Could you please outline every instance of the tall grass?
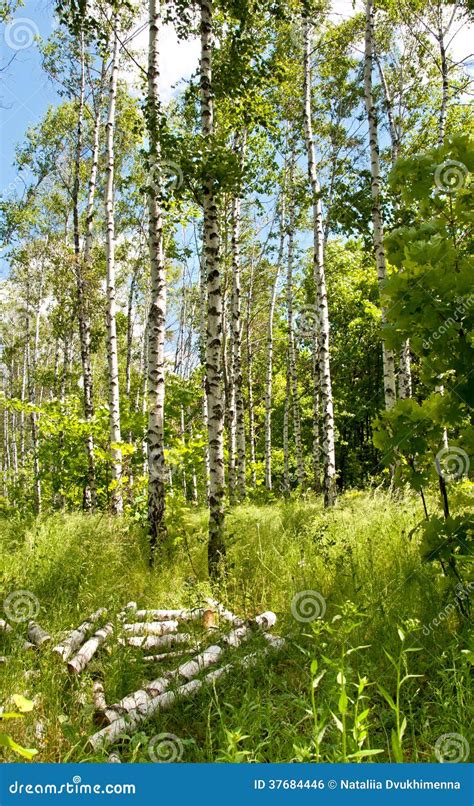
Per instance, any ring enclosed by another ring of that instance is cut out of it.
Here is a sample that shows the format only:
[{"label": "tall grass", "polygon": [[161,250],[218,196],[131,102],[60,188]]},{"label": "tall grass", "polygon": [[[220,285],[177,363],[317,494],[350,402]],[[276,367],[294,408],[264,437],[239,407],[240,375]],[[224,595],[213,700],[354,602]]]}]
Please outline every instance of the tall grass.
[{"label": "tall grass", "polygon": [[[237,668],[214,686],[206,686],[198,695],[151,720],[120,746],[123,760],[149,761],[149,742],[156,734],[170,733],[179,738],[183,761],[307,761],[370,760],[436,761],[436,741],[445,733],[456,733],[472,744],[472,693],[469,670],[469,630],[455,608],[447,608],[455,593],[437,565],[421,563],[418,542],[407,535],[420,518],[419,503],[411,498],[396,500],[381,492],[347,494],[335,510],[326,513],[315,500],[298,500],[263,506],[249,505],[232,508],[227,517],[228,574],[214,594],[236,613],[250,615],[268,608],[278,613],[278,633],[286,638],[285,648],[275,656],[262,656],[253,667]],[[58,515],[1,524],[2,556],[1,575],[5,596],[16,590],[30,590],[41,604],[37,621],[57,638],[101,605],[116,614],[129,599],[142,606],[169,607],[195,605],[211,590],[205,574],[206,544],[206,513],[173,504],[168,515],[170,542],[150,572],[146,559],[146,538],[137,524],[104,516]],[[34,699],[34,712],[11,728],[17,741],[40,750],[37,761],[104,760],[105,754],[92,754],[86,748],[88,736],[94,732],[91,690],[93,675],[103,676],[108,702],[113,702],[173,665],[143,666],[140,652],[111,642],[78,679],[71,677],[48,649],[35,653],[19,651],[26,625],[19,623],[11,635],[0,635],[0,654],[10,656],[2,671],[2,696],[5,706],[15,692]],[[302,621],[295,617],[303,590],[316,604],[318,619]],[[258,635],[246,651],[253,651],[262,642]],[[448,617],[433,627],[433,620],[446,611]]]}]

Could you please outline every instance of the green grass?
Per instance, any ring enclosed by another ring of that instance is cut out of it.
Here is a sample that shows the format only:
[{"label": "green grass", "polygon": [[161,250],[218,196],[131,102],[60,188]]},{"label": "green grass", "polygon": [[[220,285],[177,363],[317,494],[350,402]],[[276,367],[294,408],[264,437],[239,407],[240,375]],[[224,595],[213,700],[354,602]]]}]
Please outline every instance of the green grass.
[{"label": "green grass", "polygon": [[[241,668],[144,724],[139,731],[119,745],[122,761],[149,761],[149,741],[158,734],[170,733],[179,738],[183,761],[335,761],[373,758],[355,754],[378,750],[372,760],[436,761],[435,745],[440,735],[457,733],[473,746],[470,672],[468,627],[452,604],[455,592],[435,564],[422,564],[416,538],[408,534],[421,517],[419,501],[411,498],[395,499],[378,492],[346,494],[334,511],[324,512],[319,502],[304,500],[261,506],[240,506],[229,512],[227,520],[228,574],[220,589],[211,592],[236,613],[248,615],[273,609],[279,618],[275,631],[287,641],[278,655],[260,657],[253,667]],[[146,565],[146,541],[139,525],[102,516],[87,517],[80,514],[46,516],[26,524],[15,519],[1,524],[4,595],[20,590],[31,591],[41,604],[37,620],[56,638],[76,626],[95,609],[103,605],[114,615],[131,599],[150,607],[193,606],[211,591],[205,574],[206,544],[206,513],[173,503],[168,514],[170,545],[151,572]],[[0,669],[3,705],[10,709],[12,694],[21,693],[35,701],[34,712],[7,726],[17,742],[39,749],[38,761],[101,761],[107,754],[92,754],[85,745],[94,731],[91,692],[93,675],[103,676],[108,702],[113,702],[173,665],[145,666],[140,662],[141,651],[122,647],[112,640],[78,678],[72,678],[47,648],[37,653],[19,652],[19,643],[26,633],[26,624],[16,624],[12,635],[0,634],[0,653],[10,658]],[[312,622],[298,622],[292,613],[293,598],[301,591],[316,591],[326,607],[323,617]],[[258,634],[236,657],[257,650],[264,641]],[[397,668],[414,676],[403,682],[397,702]],[[446,614],[438,627],[429,628],[440,613]]]}]

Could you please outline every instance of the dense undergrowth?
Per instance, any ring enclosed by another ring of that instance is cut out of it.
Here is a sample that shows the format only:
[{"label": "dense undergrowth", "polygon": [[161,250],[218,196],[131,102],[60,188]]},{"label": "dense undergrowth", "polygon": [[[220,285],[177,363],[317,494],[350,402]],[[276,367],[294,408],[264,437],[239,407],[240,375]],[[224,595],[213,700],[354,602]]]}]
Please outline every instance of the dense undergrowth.
[{"label": "dense undergrowth", "polygon": [[[473,647],[469,621],[456,606],[456,584],[444,577],[438,563],[422,563],[416,536],[409,533],[420,519],[420,502],[409,497],[397,500],[378,492],[346,494],[334,511],[323,511],[320,503],[311,500],[240,506],[230,511],[227,520],[228,574],[220,589],[211,592],[237,614],[251,615],[271,608],[279,616],[275,631],[287,640],[279,654],[262,656],[253,667],[239,668],[193,697],[156,716],[119,745],[122,761],[150,761],[150,740],[164,732],[176,736],[182,761],[432,761],[441,760],[446,734],[455,734],[464,761],[472,740],[472,693],[470,671]],[[153,608],[197,605],[210,591],[206,576],[206,513],[171,503],[168,518],[171,544],[150,571],[146,563],[146,539],[136,522],[77,514],[46,516],[26,523],[14,518],[1,524],[3,598],[18,589],[32,592],[41,605],[37,620],[56,637],[74,627],[95,609],[104,605],[115,615],[129,599]],[[34,710],[10,726],[16,741],[38,750],[37,761],[101,761],[107,754],[88,751],[87,739],[95,730],[91,700],[92,676],[102,673],[108,702],[114,702],[173,665],[143,666],[140,650],[119,646],[113,639],[78,678],[72,678],[50,651],[20,652],[27,625],[18,622],[11,635],[0,634],[0,654],[10,656],[1,670],[2,705],[10,710],[12,694],[22,694],[34,701]],[[296,595],[309,590],[320,619],[307,621],[311,613]],[[239,655],[257,650],[263,639],[258,635]],[[18,760],[6,749],[4,760]]]}]

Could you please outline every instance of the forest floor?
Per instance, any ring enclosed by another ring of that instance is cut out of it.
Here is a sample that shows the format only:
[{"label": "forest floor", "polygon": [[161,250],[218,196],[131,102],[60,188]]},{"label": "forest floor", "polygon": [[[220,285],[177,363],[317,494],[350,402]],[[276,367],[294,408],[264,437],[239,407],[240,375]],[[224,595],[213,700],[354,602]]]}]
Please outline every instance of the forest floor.
[{"label": "forest floor", "polygon": [[[422,517],[419,500],[411,497],[396,499],[381,491],[345,494],[334,511],[324,512],[319,501],[305,500],[235,507],[227,515],[228,574],[220,589],[211,593],[235,613],[248,616],[272,609],[279,618],[273,632],[286,638],[283,649],[229,675],[143,724],[134,735],[118,744],[122,761],[148,762],[153,758],[153,738],[164,733],[174,734],[182,761],[264,762],[370,760],[439,761],[445,742],[472,743],[472,693],[469,668],[469,632],[455,605],[456,586],[444,578],[438,565],[423,563],[417,537],[408,535]],[[56,514],[27,522],[15,518],[0,523],[2,579],[5,596],[15,591],[30,591],[40,604],[37,621],[55,637],[75,627],[95,609],[106,606],[115,615],[131,599],[141,607],[166,608],[197,606],[211,590],[206,579],[206,513],[171,501],[168,514],[171,547],[150,572],[146,560],[146,541],[142,527],[129,519],[113,520],[104,515]],[[10,656],[1,668],[3,704],[11,711],[11,695],[20,693],[34,701],[34,711],[7,725],[15,741],[39,751],[35,761],[102,761],[108,755],[87,750],[87,738],[95,732],[91,694],[93,675],[102,673],[108,704],[116,701],[173,666],[143,664],[141,650],[119,645],[114,638],[97,654],[81,676],[71,677],[53,652],[43,649],[36,653],[20,651],[20,638],[26,638],[26,624],[16,623],[12,634],[0,634],[0,655]],[[321,617],[310,622],[297,593],[310,592]],[[403,682],[397,696],[397,683],[407,674],[412,675]],[[252,652],[264,640],[256,636]],[[19,760],[6,750],[7,760]],[[380,753],[361,755],[369,749]]]}]

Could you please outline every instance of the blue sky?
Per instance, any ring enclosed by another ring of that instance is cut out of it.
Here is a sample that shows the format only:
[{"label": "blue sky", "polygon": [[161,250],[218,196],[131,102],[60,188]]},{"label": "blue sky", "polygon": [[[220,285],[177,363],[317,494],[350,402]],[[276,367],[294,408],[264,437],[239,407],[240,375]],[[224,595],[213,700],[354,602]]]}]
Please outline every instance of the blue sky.
[{"label": "blue sky", "polygon": [[[16,144],[23,140],[25,132],[30,125],[36,124],[50,104],[57,102],[58,98],[52,83],[41,69],[41,56],[37,45],[33,38],[36,31],[42,38],[50,35],[55,24],[53,3],[48,0],[26,0],[23,6],[16,11],[8,25],[2,27],[0,38],[1,59],[0,90],[0,143],[2,157],[0,171],[0,192],[7,195],[10,183],[14,183],[18,173],[13,164]],[[19,190],[23,186],[18,184]]]}]

